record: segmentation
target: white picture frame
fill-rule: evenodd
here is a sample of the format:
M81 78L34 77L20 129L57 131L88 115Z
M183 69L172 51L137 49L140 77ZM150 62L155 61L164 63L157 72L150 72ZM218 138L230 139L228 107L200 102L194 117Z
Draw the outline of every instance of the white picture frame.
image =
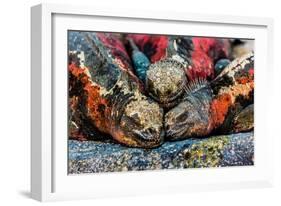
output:
M142 194L198 191L252 187L267 187L272 186L273 170L273 135L269 129L269 110L271 99L272 84L269 77L273 74L272 56L273 46L273 20L268 18L208 15L172 12L168 14L155 11L144 11L108 8L51 4L41 4L31 8L31 48L32 52L31 69L31 106L32 110L31 121L31 197L37 200L44 201L79 199ZM65 33L67 29L102 31L131 32L212 36L253 38L256 40L255 51L255 165L251 167L241 167L154 171L71 176L67 175L67 148L65 135L67 127L65 120L67 90L66 85L67 78L66 71L66 44ZM65 64L65 69L57 69ZM185 30L180 28L193 28ZM65 59L61 58L64 53Z

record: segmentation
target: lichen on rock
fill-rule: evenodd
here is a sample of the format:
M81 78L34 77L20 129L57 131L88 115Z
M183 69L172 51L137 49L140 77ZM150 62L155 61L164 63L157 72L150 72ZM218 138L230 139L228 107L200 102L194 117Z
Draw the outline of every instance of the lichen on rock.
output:
M223 149L228 143L230 139L226 137L228 136L219 136L217 137L212 137L194 144L189 148L183 151L185 158L185 162L184 167L189 168L211 167L214 167L219 166L219 163L222 157Z

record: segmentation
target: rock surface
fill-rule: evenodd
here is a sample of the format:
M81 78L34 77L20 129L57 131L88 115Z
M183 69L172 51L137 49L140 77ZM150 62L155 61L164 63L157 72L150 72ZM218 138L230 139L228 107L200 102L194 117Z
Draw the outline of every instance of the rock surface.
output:
M167 142L155 149L148 149L130 148L111 142L89 141L83 141L69 140L69 152L68 156L69 160L69 166L68 170L69 174L91 173L104 172L133 171L143 170L164 169L200 168L207 167L243 166L254 164L254 132L252 132L210 137L206 138L189 139L181 141Z

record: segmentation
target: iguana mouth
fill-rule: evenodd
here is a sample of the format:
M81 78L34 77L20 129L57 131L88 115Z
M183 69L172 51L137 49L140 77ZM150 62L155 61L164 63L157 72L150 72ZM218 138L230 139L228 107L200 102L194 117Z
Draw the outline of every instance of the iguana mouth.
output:
M110 99L111 99L111 114L109 118L110 124L110 130L112 135L115 139L121 143L132 146L137 147L149 148L156 147L162 144L164 135L163 128L163 110L157 103L150 99L145 96L137 90L128 92L123 88L120 92L117 86L112 92ZM118 93L115 95L113 94Z
M145 100L130 100L127 104L122 106L122 111L119 110L120 113L118 118L113 123L114 125L111 130L112 135L120 142L124 144L136 147L140 147L149 148L156 147L162 144L164 135L163 128L163 111L156 103Z

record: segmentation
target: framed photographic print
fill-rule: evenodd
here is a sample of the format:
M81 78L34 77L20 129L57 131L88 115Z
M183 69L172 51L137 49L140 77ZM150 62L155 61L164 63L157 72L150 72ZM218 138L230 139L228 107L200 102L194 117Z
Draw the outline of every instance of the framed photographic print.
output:
M32 145L31 192L33 198L43 201L173 192L181 192L250 187L263 187L271 185L272 175L272 137L267 119L267 109L270 105L270 75L272 75L272 20L265 18L218 16L177 13L171 13L168 18L165 13L127 10L122 11L105 8L75 7L63 5L43 4L31 8L32 37Z

